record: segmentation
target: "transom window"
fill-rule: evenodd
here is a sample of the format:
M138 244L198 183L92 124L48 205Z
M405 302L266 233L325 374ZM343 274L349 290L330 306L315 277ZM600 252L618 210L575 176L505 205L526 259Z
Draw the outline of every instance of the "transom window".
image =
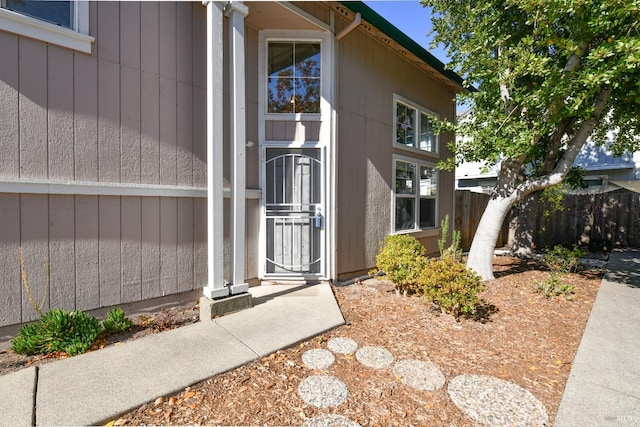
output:
M273 41L268 43L268 62L267 89L268 93L267 108L267 113L320 113L321 84L320 80L321 74L321 46L320 42L298 41Z
M75 1L62 1L22 0L2 0L2 4L3 8L25 15L67 28L74 29L74 23Z
M395 144L404 147L414 148L434 154L438 152L438 138L433 129L432 124L434 115L427 110L405 100L395 97Z
M437 195L438 173L435 166L413 160L395 159L394 164L395 183L394 198L395 205L394 214L394 232L428 229L436 227L437 215Z

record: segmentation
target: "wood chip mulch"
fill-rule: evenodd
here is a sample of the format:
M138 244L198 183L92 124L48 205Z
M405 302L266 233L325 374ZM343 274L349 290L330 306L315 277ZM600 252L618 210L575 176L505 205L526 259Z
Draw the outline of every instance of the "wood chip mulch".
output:
M494 267L497 279L487 284L487 289L482 295L484 302L478 318L455 318L443 314L420 298L398 296L391 283L375 279L333 289L347 324L288 349L279 351L252 363L194 385L172 396L164 396L114 420L114 425L275 425L448 426L482 426L457 407L447 392L449 382L461 375L490 376L523 388L544 405L552 426L564 387L604 271L597 268L586 268L562 278L563 282L576 286L572 301L568 301L562 297L546 298L533 289L535 283L544 280L548 275L538 263L505 256L495 258ZM314 376L330 376L345 384L348 391L347 399L340 405L320 408L309 404L301 398L298 389L304 380ZM194 322L197 310L194 304L181 310L151 314L139 321L129 336L115 337L111 341L123 341ZM393 372L394 365L405 360L431 362L444 375L447 385L433 390L421 390L410 385L403 376ZM364 366L356 357L356 350L366 346L384 348L395 358L390 366L380 369ZM47 361L16 355L9 351L0 353L0 374ZM311 349L331 350L336 361L326 368L306 366L301 356Z
M323 370L309 368L302 362L302 354L311 349L328 349L327 340L340 337L354 340L359 347L372 346L386 349L399 361L410 359L429 361L439 368L448 382L460 375L482 375L504 380L526 390L544 405L549 418L549 426L553 423L577 348L599 286L603 271L598 269L586 269L561 278L576 287L572 302L560 297L548 299L533 290L534 284L548 277L537 262L499 256L495 261L496 280L487 284L482 315L476 319L458 319L442 314L419 298L397 296L391 283L374 280L334 289L339 305L348 324L291 348L274 353L257 361L189 387L176 395L159 399L122 416L115 425L301 425L327 414L365 426L475 426L482 425L460 410L449 397L446 386L433 391L421 390L404 383L400 375L394 375L392 368L376 369L360 364L354 354L336 354L335 363ZM348 390L347 400L337 406L319 408L304 402L297 390L306 378L325 374L344 383Z

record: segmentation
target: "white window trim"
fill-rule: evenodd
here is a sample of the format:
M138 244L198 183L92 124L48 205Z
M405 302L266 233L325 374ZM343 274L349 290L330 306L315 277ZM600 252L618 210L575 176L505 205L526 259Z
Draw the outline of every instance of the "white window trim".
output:
M277 120L288 121L319 121L326 120L326 113L331 110L331 105L328 101L326 95L332 93L332 87L330 79L330 72L332 66L330 42L331 34L325 31L303 30L264 30L260 32L259 63L260 71L259 84L259 90L262 95L259 99L259 110L266 120L279 121ZM266 111L267 85L264 80L267 75L267 49L268 43L273 41L298 42L319 42L321 45L321 73L320 82L321 86L320 109L320 113L269 113Z
M439 217L438 213L439 207L440 185L440 174L435 163L411 157L396 155L392 155L392 172L391 205L391 234L412 234L417 237L430 237L434 235L433 231L439 229ZM414 214L415 216L414 229L398 230L395 229L396 219L396 191L395 187L396 173L396 165L397 161L412 163L417 165L416 175L419 176L420 170L420 166L424 166L436 169L437 175L437 188L435 196L421 196L419 192L419 182L417 193L413 197L417 203ZM419 201L422 197L435 199L435 210L434 227L424 228L419 228Z
M410 147L396 142L396 134L397 104L400 103L417 110L416 124L415 129L415 134L414 138L418 140L420 136L420 115L421 113L439 120L440 116L436 113L397 94L393 94L393 110L394 114L393 121L393 146L411 153L436 157L439 157L440 147L440 142L439 135L435 135L436 139L436 151L431 151L423 150L416 147Z
M76 0L75 4L74 23L74 30L46 22L42 20L24 15L4 8L0 8L0 29L20 35L85 53L91 54L91 49L94 38L88 35L89 29L89 2L85 0Z

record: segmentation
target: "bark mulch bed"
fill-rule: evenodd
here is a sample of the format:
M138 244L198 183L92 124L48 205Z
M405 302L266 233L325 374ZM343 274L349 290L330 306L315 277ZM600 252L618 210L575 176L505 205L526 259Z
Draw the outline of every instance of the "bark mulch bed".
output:
M482 312L475 318L455 319L426 304L421 298L397 296L391 283L374 279L334 290L347 324L288 349L279 351L252 363L194 385L175 395L162 397L120 417L114 425L300 425L324 414L335 414L336 425L347 425L346 419L364 426L410 425L457 426L480 426L454 405L447 392L447 384L457 376L468 374L488 376L511 382L527 390L544 405L549 417L549 426L553 423L577 348L599 286L603 269L585 268L561 279L575 286L575 294L570 302L562 297L546 298L533 289L534 284L545 279L548 275L538 263L505 256L495 258L496 280L488 283ZM421 390L412 386L391 366L377 369L363 365L353 353L333 352L336 361L327 367L313 368L304 363L302 356L310 349L330 350L328 341L337 337L352 339L361 348L367 346L381 347L393 354L394 364L404 360L422 361L434 364L445 376L445 386L435 390ZM346 400L337 406L315 407L305 402L297 392L302 381L313 376L329 376L344 383L349 391ZM0 353L0 373L8 372L5 361L12 352ZM137 334L153 333L152 321L146 326L139 324ZM170 320L164 320L165 328L172 328ZM39 363L28 359L24 364ZM122 340L135 338L134 334Z

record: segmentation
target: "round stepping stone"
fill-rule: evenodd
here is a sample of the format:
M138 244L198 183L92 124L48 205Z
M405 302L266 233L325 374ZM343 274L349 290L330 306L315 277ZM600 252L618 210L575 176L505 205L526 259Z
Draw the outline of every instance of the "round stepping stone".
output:
M362 427L357 423L344 416L331 414L325 414L312 418L308 420L304 423L303 427Z
M308 367L312 369L325 369L332 365L335 361L335 357L330 351L322 349L311 349L302 354L302 359L303 363Z
M358 348L358 344L353 340L348 338L340 337L330 339L327 343L327 347L332 351L336 353L343 354L351 354L355 352Z
M308 404L317 407L322 408L341 405L347 399L348 393L347 386L341 381L334 377L318 375L306 378L300 384L298 388L298 393L302 400Z
M389 351L383 348L371 346L363 346L356 353L356 359L361 363L366 366L377 369L381 369L389 367L393 363L394 357Z
M430 362L415 360L404 360L399 362L394 366L393 371L396 376L401 376L400 381L405 384L420 390L432 391L441 388L445 382L445 378L440 369Z
M544 406L527 390L511 382L488 376L474 375L461 375L449 381L448 393L455 405L473 419L484 424L497 427L506 426L543 426L548 425L548 415Z

